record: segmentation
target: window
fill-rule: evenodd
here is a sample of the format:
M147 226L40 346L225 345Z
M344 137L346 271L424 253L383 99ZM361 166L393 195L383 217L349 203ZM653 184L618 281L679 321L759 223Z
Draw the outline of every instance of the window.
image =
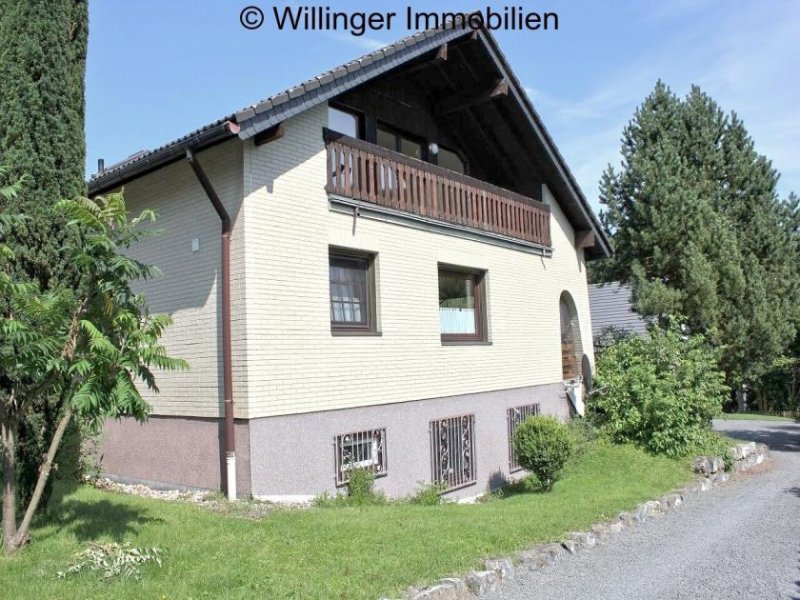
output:
M437 157L437 164L442 167L459 173L464 174L465 170L464 164L461 158L456 152L440 147Z
M434 483L444 484L447 490L459 488L476 482L474 451L475 447L474 434L474 415L464 415L437 420L430 423L432 470L432 479Z
M386 429L375 429L336 436L335 440L336 454L336 485L345 485L349 479L349 472L356 468L371 469L376 476L387 475L386 433Z
M333 131L346 135L353 138L360 138L362 129L361 124L361 118L359 114L343 109L332 106L328 106L328 128Z
M513 444L513 439L519 425L529 417L539 415L540 413L540 405L537 403L507 409L509 456L509 469L512 472L522 469L517 460Z
M421 160L423 159L423 145L422 141L385 126L379 125L377 129L377 144L382 147L399 152L405 155Z
M374 256L338 250L331 250L329 257L330 302L331 330L336 333L370 333L376 331L376 311L374 269Z
M462 271L439 267L439 312L441 337L442 341L459 342L486 341L485 312L483 273L470 271Z

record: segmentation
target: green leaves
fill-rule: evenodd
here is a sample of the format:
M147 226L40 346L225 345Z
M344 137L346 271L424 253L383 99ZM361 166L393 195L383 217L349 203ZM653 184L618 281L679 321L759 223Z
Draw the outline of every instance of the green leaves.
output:
M621 149L622 161L618 169L608 168L601 182L601 202L605 207L601 219L612 236L615 258L593 269L593 280L620 280L632 283L637 309L648 316L681 315L692 332L705 334L709 343L722 348L720 363L731 386L757 380L794 339L800 316L800 235L796 199L782 202L775 193L778 176L767 158L757 153L752 139L736 114L726 115L712 99L695 86L682 100L660 81L624 130Z
M143 237L140 225L155 219L151 210L134 219L128 219L123 194L111 194L94 200L83 198L58 202L55 209L67 216L67 226L73 232L65 252L78 274L72 286L61 284L44 293L37 280L24 277L13 263L13 253L0 253L0 293L4 299L0 321L0 365L4 398L14 392L20 413L37 398L55 396L61 399L60 410L69 405L86 421L99 428L105 419L129 416L146 420L149 409L137 386L144 385L157 392L156 379L151 369L171 370L188 368L185 361L169 357L160 339L172 320L166 315L151 315L144 298L131 289L134 282L157 274L157 269L124 255L124 251ZM0 234L22 221L4 214L0 220Z
M724 374L717 368L717 355L708 349L705 338L699 335L686 336L678 325L673 324L666 328L652 327L649 336L635 336L620 341L602 351L598 357L594 391L588 403L589 409L618 442L633 442L655 453L679 457L702 443L711 428L711 419L719 414L729 391L724 381Z
M513 441L514 448L520 465L529 470L536 476L545 491L551 490L554 484L558 479L564 466L574 452L575 441L570 431L566 425L554 417L550 416L532 416L521 423L515 433Z

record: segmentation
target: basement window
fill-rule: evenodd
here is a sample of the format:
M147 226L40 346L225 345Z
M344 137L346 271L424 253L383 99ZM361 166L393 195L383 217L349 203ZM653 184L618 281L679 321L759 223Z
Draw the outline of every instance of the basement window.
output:
M430 422L430 435L432 466L432 482L445 485L446 491L452 490L476 483L474 424L475 416L471 414L441 419Z
M386 429L375 429L339 435L335 437L336 457L336 485L345 485L349 480L349 473L355 469L370 469L376 476L382 476L387 474Z
M509 466L510 472L518 471L522 468L519 464L513 445L513 438L519 426L528 418L532 416L536 416L540 414L540 405L536 403L510 408L507 411L508 436L509 458Z

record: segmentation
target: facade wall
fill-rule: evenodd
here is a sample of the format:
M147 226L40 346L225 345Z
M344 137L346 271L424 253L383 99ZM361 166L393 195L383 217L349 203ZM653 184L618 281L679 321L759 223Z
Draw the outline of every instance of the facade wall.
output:
M559 297L565 289L575 298L584 348L591 356L591 336L585 268L582 252L574 249L572 228L546 188L543 197L551 204L554 253L551 257L368 218L332 211L324 189L327 169L322 134L327 112L322 105L285 122L285 137L263 146L244 146L245 202L247 213L247 343L249 406L250 418L378 405L557 383L561 381ZM328 254L331 245L377 253L376 272L380 337L334 337L330 332ZM438 314L438 262L487 270L489 345L443 346L440 340Z
M238 478L240 491L261 496L311 495L334 490L334 435L386 426L390 471L377 485L391 495L403 495L431 477L428 430L430 420L470 413L476 416L477 483L453 495L476 495L508 470L506 408L539 401L545 413L568 415L561 379L559 298L565 290L575 299L584 351L591 355L591 328L583 251L574 249L572 228L546 187L542 198L552 206L553 256L543 257L529 251L333 210L324 190L327 166L322 134L327 112L323 105L285 122L285 136L262 147L234 140L200 153L199 159L234 220L232 245L234 385L237 425ZM219 269L220 259L220 221L187 163L182 160L126 186L129 210L156 209L162 234L139 245L132 254L161 268L163 276L140 285L154 312L167 312L176 321L163 338L170 354L190 361L189 372L157 374L161 394L145 394L155 415L144 427L127 420L107 424L103 472L127 479L214 489L220 487L222 394ZM330 329L328 255L331 245L375 253L379 337L334 337ZM446 346L440 341L438 307L438 263L485 270L489 344Z
M137 289L145 294L152 312L170 314L175 321L162 338L170 354L188 361L191 368L185 372L156 373L160 394L143 390L143 394L152 407L153 414L178 416L215 417L222 415L221 344L220 316L221 308L221 292L219 284L221 221L185 159L137 179L126 186L125 195L128 208L133 214L145 209L154 209L159 217L153 226L161 235L149 238L132 249L131 254L141 260L159 267L163 275L137 285ZM234 390L236 396L246 405L246 348L244 344L245 290L244 253L244 220L242 212L242 144L237 139L198 153L198 159L234 221L232 240L232 334L235 357ZM196 239L199 245L198 251L193 251L191 242Z
M376 487L391 497L408 495L423 482L431 482L430 421L467 414L475 414L475 483L448 493L449 498L473 497L497 486L509 475L509 458L506 409L539 402L541 413L567 418L569 411L561 383L548 385L376 406L254 419L250 421L252 485L252 491L255 496L278 500L306 499L326 492L335 495L335 436L359 431L380 428L386 428L387 475L376 479Z
M223 486L219 475L224 472L225 458L221 443L224 424L220 419L152 416L147 423L138 423L131 419L108 422L105 427L100 458L102 473L106 476L127 481L140 482L151 486L172 488L176 486L215 490ZM236 425L237 459L237 490L244 495L251 494L249 421L237 420Z

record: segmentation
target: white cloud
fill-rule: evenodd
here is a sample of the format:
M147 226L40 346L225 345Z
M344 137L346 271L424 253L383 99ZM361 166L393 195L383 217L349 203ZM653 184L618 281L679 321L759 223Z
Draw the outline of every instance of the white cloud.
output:
M365 36L355 36L346 32L324 32L325 36L342 43L359 48L367 52L371 52L388 44L387 42Z
M685 94L692 83L697 83L727 111L734 110L742 117L760 152L769 157L782 176L779 191L785 195L791 190L800 191L800 84L796 75L800 70L800 55L797 51L797 33L800 29L800 2L733 4L734 9L721 12L719 5L712 15L698 15L701 8L707 9L712 0L707 0L698 5L687 0L662 3L660 10L649 13L652 20L674 21L664 33L663 41L604 77L602 85L577 98L559 97L547 89L547 81L526 90L548 126L590 202L597 208L597 184L606 165L619 163L619 140L623 128L659 77L680 95ZM675 32L674 20L691 16Z

